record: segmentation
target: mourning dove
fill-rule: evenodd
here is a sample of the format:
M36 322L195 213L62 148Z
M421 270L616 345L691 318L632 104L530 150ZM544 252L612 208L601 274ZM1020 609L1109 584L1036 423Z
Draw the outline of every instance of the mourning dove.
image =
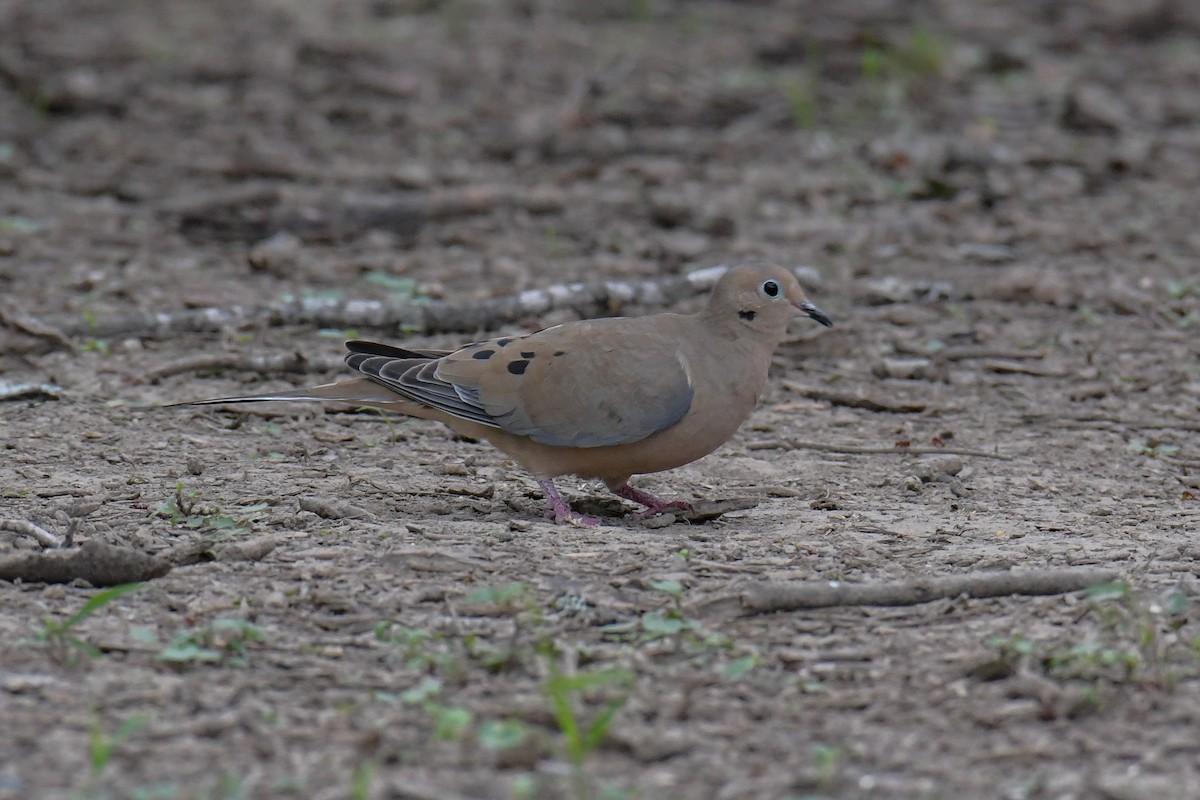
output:
M337 401L443 422L460 435L489 441L532 473L549 499L555 522L594 526L598 521L569 509L552 480L565 474L601 480L617 495L647 507L639 519L673 508L690 508L684 501L665 501L629 485L630 476L678 468L711 453L728 440L753 409L766 384L771 358L797 311L828 327L833 323L807 298L792 272L771 264L732 267L719 279L705 308L694 314L663 313L635 318L609 318L570 322L525 335L499 337L469 344L455 351L418 350L365 341L348 341L346 363L365 377L288 392L204 400L200 404L293 400Z

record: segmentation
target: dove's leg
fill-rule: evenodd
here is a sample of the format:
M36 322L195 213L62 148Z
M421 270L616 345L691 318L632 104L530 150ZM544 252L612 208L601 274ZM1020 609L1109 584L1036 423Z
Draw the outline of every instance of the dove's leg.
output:
M692 510L692 504L683 500L669 501L659 498L652 494L635 488L627 484L625 484L613 490L618 496L645 506L645 510L635 515L636 519L646 519L670 509L678 509L686 511Z
M538 481L539 485L551 502L552 511L547 512L547 516L552 515L556 524L566 523L578 526L593 526L599 524L599 520L572 511L560 495L552 480L548 479Z

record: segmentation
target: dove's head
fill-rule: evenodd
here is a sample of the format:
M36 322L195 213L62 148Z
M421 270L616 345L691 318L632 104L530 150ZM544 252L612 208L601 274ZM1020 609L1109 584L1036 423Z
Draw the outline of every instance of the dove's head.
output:
M720 278L709 301L707 313L716 315L727 324L739 324L773 338L782 339L788 324L796 313L803 313L824 326L833 327L829 318L809 300L792 272L780 266L761 264L734 266Z

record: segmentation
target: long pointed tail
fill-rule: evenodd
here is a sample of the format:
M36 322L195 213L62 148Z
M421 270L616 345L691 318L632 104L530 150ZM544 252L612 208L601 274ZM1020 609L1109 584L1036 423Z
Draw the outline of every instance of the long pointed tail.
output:
M310 401L337 402L351 405L383 408L408 413L412 404L380 385L368 379L353 379L290 391L206 399L169 404L165 407L283 401Z

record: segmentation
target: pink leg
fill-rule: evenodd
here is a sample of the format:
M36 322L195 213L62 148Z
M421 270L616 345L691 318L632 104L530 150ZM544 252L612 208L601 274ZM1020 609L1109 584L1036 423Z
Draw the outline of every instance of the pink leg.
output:
M619 496L645 506L645 510L636 514L635 517L640 520L649 518L670 509L678 509L688 511L692 509L691 503L682 500L668 501L659 498L654 495L626 484L613 491Z
M551 502L552 510L547 512L547 516L552 515L556 524L566 523L577 526L593 526L599 524L599 520L572 511L562 498L552 480L546 479L537 482Z

